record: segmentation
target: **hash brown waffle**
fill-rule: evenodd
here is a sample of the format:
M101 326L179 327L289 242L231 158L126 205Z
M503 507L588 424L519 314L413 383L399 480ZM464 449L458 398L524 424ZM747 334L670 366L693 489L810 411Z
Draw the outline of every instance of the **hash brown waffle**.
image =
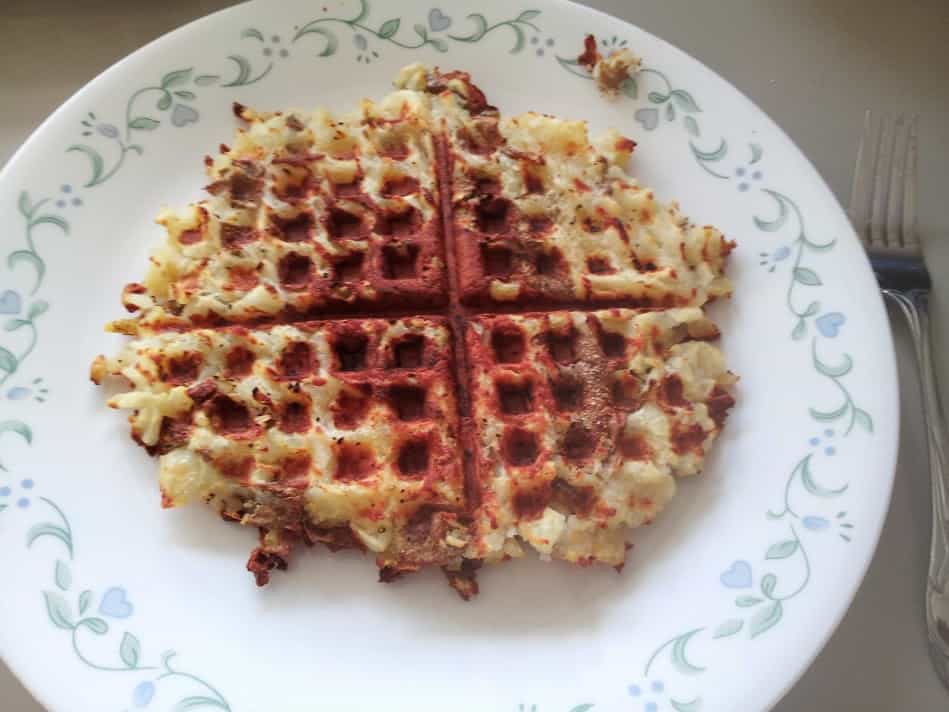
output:
M158 457L163 506L206 500L226 519L259 527L262 541L247 563L261 585L286 564L295 542L373 551L384 582L427 565L440 565L463 598L478 592L473 573L480 564L520 556L525 544L547 557L622 567L628 529L650 523L675 492L675 477L697 473L734 402L727 389L734 381L713 341L719 330L704 316L703 305L732 291L723 269L733 244L712 227L695 227L620 168L636 145L614 132L591 143L584 124L533 114L503 119L464 72L439 73L414 64L400 72L394 94L339 119L323 111L261 113L235 106L247 126L217 158L207 158L210 197L182 212L164 211L158 220L169 232L143 283L126 286L122 301L135 317L111 323L110 329L134 337L115 357L95 359L92 380L122 376L132 389L111 399L110 406L129 409L133 438Z
M734 245L712 226L696 226L680 213L677 203L661 204L652 191L639 185L623 168L636 144L613 130L591 141L584 121L567 121L533 112L504 119L463 76L424 74L422 68L402 70L401 85L435 91L432 111L443 142L444 168L451 186L446 213L452 235L460 301L471 306L504 308L577 303L635 305L645 307L698 306L731 293L731 282L723 275L725 260Z
M720 351L705 341L718 337L718 330L697 307L648 312L619 309L591 312L576 311L478 317L467 334L471 373L473 411L478 433L476 472L480 495L473 547L476 557L488 560L520 555L520 540L545 555L582 564L600 562L619 567L625 560L626 529L649 524L676 491L674 476L696 474L734 401L725 388L733 383Z
M438 306L447 300L433 139L427 127L425 104L415 92L403 91L392 94L378 104L365 100L358 112L337 118L326 111L262 113L235 104L235 114L247 123L231 147L222 144L220 156L206 158L209 197L183 211L163 210L158 219L168 232L166 243L154 253L144 281L126 286L123 302L129 311L139 312L148 323L200 325L311 318L325 312Z
M459 565L469 535L459 520L466 516L451 357L451 338L443 320L414 317L391 321L367 319L296 323L255 330L237 327L142 333L113 358L97 358L92 375L97 383L107 375L123 376L135 390L112 397L109 406L132 409L132 437L159 457L162 504L168 508L202 500L209 502L226 518L261 527L261 546L249 563L262 585L274 566L284 567L294 540L321 541L333 547L356 546L372 551L388 577L426 564Z

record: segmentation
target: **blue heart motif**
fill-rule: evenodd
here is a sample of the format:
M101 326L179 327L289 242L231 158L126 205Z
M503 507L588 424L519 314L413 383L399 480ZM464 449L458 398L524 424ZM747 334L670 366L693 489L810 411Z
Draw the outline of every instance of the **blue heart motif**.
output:
M816 324L818 331L824 336L828 338L833 338L837 336L842 325L846 322L846 318L844 314L837 312L825 313L817 319Z
M429 11L428 18L429 26L432 31L442 31L448 29L452 22L451 18L443 14L439 8L434 8Z
M746 561L742 560L737 560L731 564L729 568L720 575L720 580L723 585L731 589L747 588L752 585L752 572L750 564Z
M18 293L11 290L6 290L0 297L0 314L15 314L19 313L22 305L21 299Z
M634 115L635 119L648 131L652 131L658 126L659 120L659 113L657 109L653 108L645 108L637 111Z
M182 127L190 123L198 122L199 117L198 112L192 107L182 104L176 104L172 113L171 120L172 124L177 127Z
M99 611L101 614L115 618L128 618L133 612L133 606L127 599L125 589L118 587L114 587L107 590L103 596L99 606Z

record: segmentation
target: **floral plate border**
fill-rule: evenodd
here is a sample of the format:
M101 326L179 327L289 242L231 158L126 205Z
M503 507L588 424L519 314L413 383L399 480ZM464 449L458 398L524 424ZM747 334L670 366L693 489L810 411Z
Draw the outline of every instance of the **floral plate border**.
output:
M847 315L821 300L820 257L834 250L837 238L815 238L804 213L789 192L767 182L765 147L753 139L705 135L700 100L659 68L648 66L621 87L635 119L645 131L680 131L698 167L718 181L731 182L739 192L760 194L765 206L749 222L772 246L759 254L761 268L784 281L790 340L809 342L810 365L827 385L826 401L812 404L803 414L814 432L792 464L772 508L763 514L773 523L773 537L733 560L719 575L720 590L732 609L719 620L676 633L657 645L625 690L631 701L645 712L654 712L666 706L680 712L699 712L709 693L684 695L674 692L685 678L699 678L708 668L694 659L690 646L702 637L719 646L757 638L774 630L813 580L811 547L851 543L855 528L846 509L847 482L826 483L818 473L851 438L873 436L874 419L851 392L847 378L856 366L853 355L833 346L847 323ZM3 335L0 339L0 399L20 407L27 402L45 403L51 396L42 376L30 377L28 365L40 340L40 326L51 305L42 296L47 267L39 242L69 235L72 223L82 220L83 196L114 179L122 170L136 170L129 157L144 158L151 136L161 129L181 129L201 119L196 103L200 92L246 86L267 80L293 52L315 52L317 60L346 53L358 64L371 64L388 51L408 52L425 48L446 54L454 44L475 44L496 36L510 54L552 61L580 81L591 79L572 57L559 54L560 40L544 30L543 10L529 8L502 18L475 12L459 18L436 6L416 20L373 17L368 0L359 0L350 14L323 13L307 22L282 29L244 27L237 37L237 49L212 68L174 67L129 94L122 117L113 118L89 111L77 119L77 139L64 148L66 155L82 157L87 174L81 185L63 182L57 194L37 198L25 187L17 194L23 244L6 255L7 271L29 271L32 284L29 290L0 292ZM131 631L135 608L125 587L85 588L73 585L80 549L65 511L53 498L36 495L36 481L16 477L0 462L0 515L38 513L26 532L24 546L52 556L50 581L41 591L49 623L61 630L77 661L93 672L128 676L130 709L164 705L175 712L196 709L232 709L225 695L201 676L178 668L173 649L153 658L145 655L141 634ZM0 421L0 437L11 433L31 445L35 433L26 419L12 418ZM114 638L114 657L105 660L89 656L86 645L90 636ZM598 38L607 53L628 45L627 39L614 35ZM798 575L788 577L772 569L776 561L797 561ZM567 712L588 712L596 704L582 701ZM519 704L517 712L540 712L534 704ZM50 539L59 550L37 544Z

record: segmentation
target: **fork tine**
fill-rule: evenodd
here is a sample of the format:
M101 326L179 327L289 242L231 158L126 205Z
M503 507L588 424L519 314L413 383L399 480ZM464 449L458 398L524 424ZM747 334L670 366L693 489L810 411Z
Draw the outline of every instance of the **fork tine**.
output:
M918 115L914 115L908 125L907 150L903 189L904 195L902 222L902 234L904 247L915 248L919 247L916 212L917 167L918 155L918 146L917 129Z
M904 175L908 142L902 135L905 120L903 115L898 115L894 126L892 139L893 147L891 158L891 169L888 181L888 194L884 233L884 241L888 247L900 247L903 242L901 231L903 213L904 193Z
M869 245L869 215L871 192L871 184L876 153L876 144L872 142L872 118L871 111L867 109L864 116L863 129L858 146L854 168L848 212L850 220L859 237L865 244Z
M885 230L886 220L888 182L894 146L892 138L892 131L888 120L884 117L881 122L874 172L870 225L871 244L875 247L882 247L886 245L886 234Z

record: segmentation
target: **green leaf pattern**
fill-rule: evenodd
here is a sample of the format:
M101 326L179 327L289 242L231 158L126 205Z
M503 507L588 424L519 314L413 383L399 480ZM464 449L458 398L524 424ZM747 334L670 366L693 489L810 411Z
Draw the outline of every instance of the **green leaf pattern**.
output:
M134 635L126 631L121 639L120 648L120 656L123 662L131 669L137 668L141 656L141 645L139 639Z
M769 547L765 556L766 559L784 559L790 557L797 551L798 545L797 541L793 540L784 540Z
M78 608L79 606L79 614L84 615L90 604L92 599L92 590L85 590L80 594Z
M62 594L57 591L45 591L44 595L47 613L51 622L57 627L65 629L72 630L73 626L72 618L68 603Z
M383 23L380 27L378 33L378 37L381 39L389 39L398 31L400 24L400 19L394 18Z
M766 606L760 609L753 615L748 624L750 637L754 638L764 633L779 623L783 615L783 603L779 600L775 600Z
M74 576L72 562L75 556L72 527L63 510L52 500L42 497L38 499L47 505L50 511L50 517L33 525L26 534L26 547L31 548L45 538L55 541L68 558L56 558L53 567L53 581L55 588L42 591L47 618L53 628L66 632L76 658L91 670L116 673L127 672L153 672L153 684L157 685L163 681L174 679L187 684L192 692L180 698L173 709L216 708L230 712L230 705L222 693L198 675L180 670L173 663L177 653L169 651L162 654L160 665L146 664L141 639L131 631L124 631L113 649L116 659L114 663L97 658L102 654L102 644L96 645L97 655L91 657L87 649L88 635L106 639L113 630L106 618L88 614L95 594L90 588L82 591L75 600L75 609L68 594L72 587ZM176 689L183 689L179 683Z
M71 584L71 572L68 565L60 560L56 561L54 576L57 587L63 591L67 591Z
M719 625L713 634L713 638L720 638L729 637L740 632L744 625L744 620L740 618L734 618L726 621Z

